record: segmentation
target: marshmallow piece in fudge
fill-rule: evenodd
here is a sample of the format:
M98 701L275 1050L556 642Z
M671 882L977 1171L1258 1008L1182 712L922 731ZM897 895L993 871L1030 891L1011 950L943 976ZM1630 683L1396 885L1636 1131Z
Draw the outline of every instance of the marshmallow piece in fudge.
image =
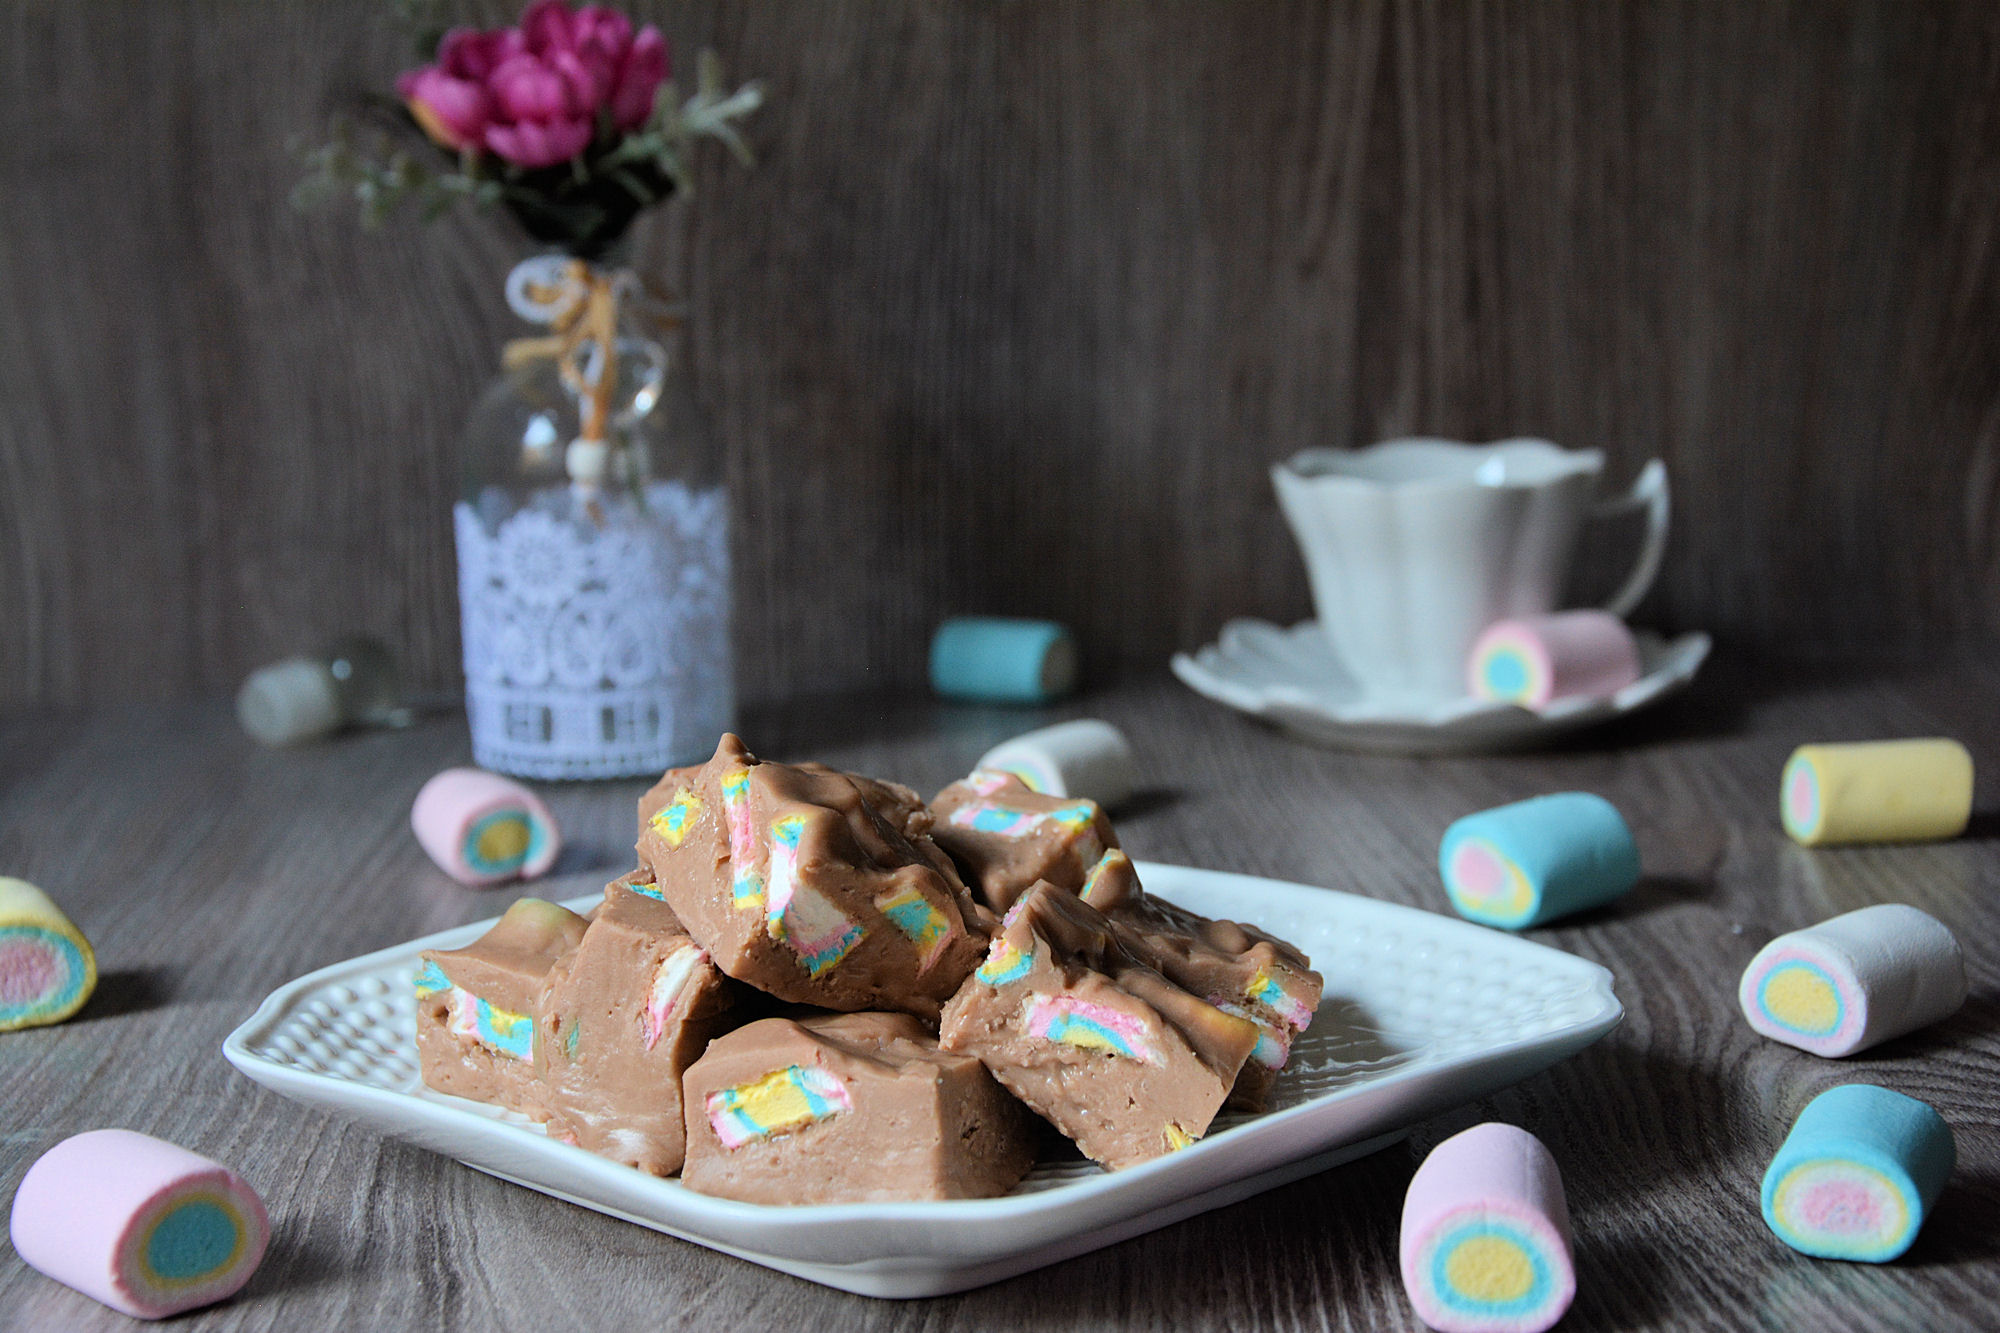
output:
M1253 926L1206 918L1143 891L1128 855L1116 848L1107 851L1086 879L1081 898L1105 914L1121 944L1136 957L1178 985L1229 1013L1251 1020L1259 1030L1258 1042L1238 1077L1229 1105L1251 1110L1263 1110L1276 1077L1288 1061L1292 1042L1310 1023L1322 996L1324 983L1302 952Z
M986 907L1002 914L1035 883L1042 880L1076 892L1105 850L1119 846L1117 836L1097 804L1087 799L1049 797L1031 789L1012 773L982 769L944 788L932 802L935 841L956 860Z
M665 905L665 898L658 886L651 869L642 865L610 881L605 886L603 904L592 910L594 914L617 903L640 897L658 904Z
M551 967L538 1003L534 1061L541 1079L551 1135L657 1176L679 1171L686 1146L680 1080L714 1034L731 1002L727 983L664 902L650 896L648 880L635 876L613 881L577 947Z
M931 1019L981 958L986 935L975 904L946 855L931 842L922 805L909 790L817 766L759 762L734 735L725 735L710 762L699 769L670 771L640 803L640 856L666 902L723 972L782 999L839 1010L898 1009Z
M869 1013L762 1019L716 1040L686 1074L687 1157L682 1182L698 1192L756 1203L793 1204L992 1197L1009 1192L1035 1159L1032 1119L973 1056L944 1052L921 1024L908 1014Z
M460 950L422 952L423 968L414 979L417 999L416 1033L423 1082L441 1092L500 1105L544 1119L547 1115L534 1060L535 1009L548 971L580 942L587 926L583 918L556 904L532 897L517 900L488 932Z
M1130 954L1104 916L1069 891L1041 882L1018 900L992 943L987 959L946 1007L942 1017L941 1046L977 1055L1005 1086L1070 1137L1087 1156L1113 1169L1149 1160L1199 1139L1219 1112L1260 1035L1256 1025L1184 990Z

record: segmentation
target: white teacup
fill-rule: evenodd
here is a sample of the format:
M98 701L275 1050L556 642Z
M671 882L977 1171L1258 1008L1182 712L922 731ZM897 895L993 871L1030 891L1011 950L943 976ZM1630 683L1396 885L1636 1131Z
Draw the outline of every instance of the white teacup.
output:
M1355 451L1311 448L1272 468L1279 501L1303 553L1319 621L1338 659L1369 694L1388 698L1450 699L1464 694L1465 662L1476 635L1495 620L1556 610L1584 520L1646 509L1649 529L1629 577L1602 609L1623 617L1641 601L1658 572L1668 530L1669 489L1661 462L1649 461L1627 495L1606 501L1594 500L1605 457L1597 450L1566 450L1542 439L1512 439L1478 447L1436 439L1398 439Z

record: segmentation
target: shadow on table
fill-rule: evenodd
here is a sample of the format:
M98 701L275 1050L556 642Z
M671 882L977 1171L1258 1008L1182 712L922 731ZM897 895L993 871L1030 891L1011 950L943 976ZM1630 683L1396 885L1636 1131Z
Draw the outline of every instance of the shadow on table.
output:
M828 695L808 695L756 704L742 710L738 732L754 754L787 762L822 761L830 754L897 735L935 732L947 736L969 734L972 754L1010 735L1046 724L1048 710L991 708L945 703L915 691L878 690Z
M1565 928L1585 928L1635 920L1654 913L1701 902L1714 893L1715 885L1709 880L1687 876L1647 874L1630 892L1610 903L1548 924Z
M1543 1135L1559 1161L1589 1161L1590 1169L1571 1185L1586 1205L1610 1208L1662 1184L1678 1188L1690 1180L1710 1182L1760 1178L1763 1165L1749 1129L1763 1120L1742 1080L1674 1052L1651 1049L1615 1034L1550 1071L1565 1092L1559 1116ZM1525 1126L1542 1134L1533 1122Z
M1977 840L1984 841L2000 839L2000 809L1975 810L1972 812L1961 838L1967 840Z
M1722 738L1745 733L1753 706L1799 686L1800 680L1813 677L1791 669L1772 670L1718 647L1686 690L1654 706L1587 728L1554 741L1546 752L1558 754L1603 752L1641 747L1663 742Z
M1398 1143L1354 1161L1123 1242L960 1295L928 1302L926 1324L1029 1331L1154 1326L1226 1329L1269 1323L1274 1312L1296 1311L1309 1316L1337 1306L1356 1327L1400 1327L1409 1310L1397 1275L1397 1233L1401 1203L1416 1161L1406 1145Z
M1879 1327L1946 1328L1991 1327L1990 1310L1979 1306L1977 1317L1964 1305L1965 1295L1955 1296L1956 1309L1901 1307L1909 1322L1896 1322L1894 1300L1915 1294L1911 1279L1937 1268L1969 1273L2000 1258L2000 1174L1980 1173L1952 1177L1909 1251L1887 1265L1852 1264L1815 1259L1786 1249L1766 1233L1759 1238L1775 1247L1755 1322L1747 1326L1776 1333L1789 1333L1797 1328L1850 1328L1855 1311L1874 1310L1885 1320Z
M1676 1311L1702 1306L1704 1294L1689 1291L1688 1254L1673 1238L1673 1217L1692 1206L1736 1209L1754 1196L1762 1166L1759 1147L1740 1127L1758 1120L1753 1096L1739 1080L1678 1053L1651 1049L1615 1035L1550 1071L1559 1102L1522 1123L1543 1138L1563 1169L1573 1224L1578 1289L1575 1306L1560 1326L1567 1330L1616 1330L1672 1324ZM1545 1098L1548 1086L1532 1080L1522 1091Z
M1958 1172L1951 1177L1909 1251L1897 1264L1912 1268L1988 1263L2000 1258L2000 1172Z
M69 1023L84 1024L150 1009L165 1003L172 995L173 970L163 968L124 968L100 974L95 991L82 1010Z
M1946 1018L1921 1029L1870 1048L1856 1056L1856 1060L1905 1060L1918 1061L1937 1056L1964 1052L1970 1043L2000 1031L2000 996L1990 991L1979 991L1970 995L1958 1011Z
M282 1293L289 1294L346 1280L350 1277L352 1252L321 1238L306 1218L294 1217L274 1222L265 1258L242 1294L245 1299Z
M1709 691L1699 679L1689 690L1656 706L1598 724L1553 740L1544 751L1550 754L1582 754L1629 750L1666 742L1721 739L1746 733L1749 700L1741 693Z
M555 863L547 873L549 879L588 874L596 878L604 879L633 867L635 853L630 845L604 845L593 843L565 842Z
M1162 787L1150 787L1133 792L1117 805L1111 812L1121 821L1129 819L1135 820L1172 807L1182 798L1179 789Z
M1747 733L1752 714L1762 705L1781 699L1805 699L1833 693L1848 693L1909 678L1910 665L1886 661L1790 661L1732 652L1720 645L1691 685L1682 693L1649 708L1586 729L1552 743L1549 753L1589 753L1635 748L1663 742L1724 738Z
M1674 1282L1657 1239L1647 1236L1608 1238L1585 1232L1575 1236L1573 1254L1578 1287L1572 1308L1560 1325L1568 1333L1581 1333L1588 1330L1620 1330L1653 1326L1666 1321L1673 1303L1669 1294Z

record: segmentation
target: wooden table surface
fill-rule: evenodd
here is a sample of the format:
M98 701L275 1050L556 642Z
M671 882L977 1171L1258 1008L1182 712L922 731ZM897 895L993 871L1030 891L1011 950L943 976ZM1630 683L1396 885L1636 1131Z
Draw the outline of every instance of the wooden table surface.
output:
M499 911L518 891L470 892L441 877L411 839L406 812L423 778L469 752L457 718L287 753L245 742L222 705L0 721L0 871L41 883L94 939L104 977L90 1006L68 1025L0 1037L0 1189L8 1197L35 1156L70 1133L112 1124L151 1132L238 1166L270 1204L275 1236L264 1266L237 1300L177 1325L201 1329L472 1328L1417 1329L1395 1274L1399 1198L1423 1151L1479 1119L1510 1119L1541 1136L1563 1167L1577 1238L1580 1294L1564 1328L1971 1329L2000 1323L2000 820L1979 816L1966 839L1928 846L1806 852L1784 839L1775 820L1777 776L1789 748L1804 741L1951 733L1983 764L1980 809L2000 807L2000 674L1974 666L1907 675L1755 671L1721 660L1684 700L1535 757L1417 760L1340 755L1289 742L1159 678L1100 693L1046 715L875 699L803 704L745 719L746 739L769 758L822 760L935 790L999 738L1053 716L1104 715L1131 734L1154 788L1118 824L1135 856L1297 880L1443 911L1434 852L1445 825L1468 811L1551 790L1586 787L1614 800L1633 823L1648 875L1619 905L1531 936L1610 967L1628 1018L1596 1047L1514 1088L1421 1125L1405 1145L1087 1257L953 1298L893 1303L838 1293L526 1191L262 1091L223 1062L219 1043L268 991L308 969ZM1930 1101L1955 1129L1960 1165L1928 1226L1904 1260L1881 1267L1812 1261L1783 1248L1762 1226L1755 1201L1762 1168L1798 1110L1821 1089L1862 1078ZM1752 1035L1733 1001L1740 969L1772 934L1874 902L1913 902L1951 925L1965 947L1974 996L1956 1018L1847 1062L1826 1062ZM629 863L638 781L548 788L570 841L546 896L586 892ZM132 1326L8 1257L0 1263L0 1327L76 1330Z

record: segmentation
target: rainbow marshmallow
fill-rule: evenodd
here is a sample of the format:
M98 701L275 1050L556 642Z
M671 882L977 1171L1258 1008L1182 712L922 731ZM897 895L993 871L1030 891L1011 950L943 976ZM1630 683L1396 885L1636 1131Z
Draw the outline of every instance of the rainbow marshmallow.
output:
M120 1128L81 1133L53 1147L31 1166L14 1198L9 1226L14 1246L30 1267L108 1306L140 1319L159 1319L222 1300L236 1293L256 1271L269 1240L269 1218L256 1192L234 1171L164 1141Z
M0 1032L61 1022L75 1014L88 1000L98 979L94 953L87 939L46 894L26 881L0 876Z
M1085 802L1077 805L1064 807L1048 812L1048 817L1065 829L1073 834L1092 828L1097 812L1095 802ZM1093 862L1100 858L1103 848L1097 846L1094 836L1086 843L1079 843L1079 847L1086 846L1098 848L1084 859Z
M497 1007L452 983L434 961L426 959L422 968L413 979L414 995L419 1001L441 993L448 996L450 1017L446 1027L454 1034L478 1043L499 1055L522 1061L533 1061L533 1022L530 1016Z
M975 972L976 979L989 986L998 987L1010 984L1026 976L1033 966L1034 956L1032 952L1016 948L1005 936L996 934L990 946L987 959Z
M501 1055L524 1061L531 1061L533 1056L533 1021L532 1016L501 1009L460 989L454 996L454 1015L450 1031L476 1041Z
M1969 993L1961 949L1951 930L1919 909L1903 904L1880 904L1835 917L1816 926L1776 937L1753 957L1739 982L1739 1002L1752 1028L1764 1035L1819 1056L1834 1058L1850 1055L1947 1017L1958 1010Z
M906 887L898 891L878 897L873 904L897 931L909 939L918 951L921 971L928 971L952 937L953 929L947 917L916 888Z
M1146 1039L1143 1022L1130 1013L1066 996L1037 997L1030 1006L1026 1025L1031 1036L1085 1050L1096 1050L1148 1064L1158 1063L1158 1056Z
M721 781L725 816L729 837L732 867L732 902L738 910L765 911L765 873L757 864L759 850L748 800L749 774L748 768L738 768L726 774Z
M1247 991L1247 998L1259 1006L1277 1015L1292 1032L1302 1032L1310 1023L1316 1009L1289 992L1264 970L1260 968L1253 976Z
M1007 806L991 800L981 800L967 804L953 811L949 818L951 824L981 832L1012 838L1027 837L1043 824L1047 817L1043 814Z
M679 848L705 805L699 795L690 788L682 787L669 804L654 813L649 821L651 826L671 847Z
M1419 1318L1441 1333L1539 1333L1557 1323L1574 1298L1575 1284L1569 1221L1559 1170L1545 1147L1532 1134L1511 1125L1487 1122L1439 1143L1412 1177L1404 1203L1399 1246L1403 1283Z
M1249 1059L1273 1071L1282 1070L1288 1062L1293 1039L1309 1025L1315 1010L1287 990L1266 971L1260 968L1253 975L1244 992L1242 1004L1224 995L1209 994L1208 1001L1224 1012L1249 1021L1257 1027L1259 1036Z
M1293 1034L1293 1030L1282 1023L1273 1021L1260 1009L1236 1003L1219 996L1209 996L1210 1003L1223 1012L1250 1022L1258 1028L1258 1038L1249 1058L1256 1063L1275 1072L1283 1069L1288 1061Z
M765 903L766 929L770 937L788 945L812 977L819 977L838 964L864 937L864 931L823 895L799 882L800 844L806 822L801 815L781 816L773 825Z
M819 1121L853 1109L852 1097L843 1081L833 1073L815 1066L791 1065L749 1083L724 1088L707 1096L704 1109L718 1138L725 1148L733 1150L756 1140Z
M1471 694L1483 700L1513 703L1539 710L1560 699L1572 697L1601 698L1615 693L1641 678L1641 662L1634 636L1619 618L1604 611L1580 610L1500 621L1488 627L1475 641L1466 673Z
M1765 1223L1787 1246L1816 1257L1880 1263L1895 1259L1909 1248L1955 1164L1955 1144L1949 1127L1933 1108L1910 1097L1868 1084L1848 1084L1823 1092L1805 1107L1767 1169L1761 1187L1761 1207Z
M1796 841L1806 846L1936 840L1957 837L1970 821L1975 768L1968 750L1955 740L1937 738L1798 747L1789 759L1781 776L1780 807L1784 829Z
M683 992L698 967L709 958L704 950L691 942L665 955L649 988L647 1002L641 1016L641 1033L645 1050L652 1051L665 1033ZM579 1025L572 1024L568 1033L569 1053L573 1058Z
M560 831L545 803L526 787L505 777L473 768L453 768L437 774L424 784L412 806L411 824L419 843L442 871L467 886L485 887L516 879L534 879L549 871L561 849Z
M1440 844L1439 869L1454 908L1469 920L1517 931L1616 899L1638 883L1640 857L1629 828L1615 807L1594 793L1574 792L1548 795L1466 816L1450 826Z

